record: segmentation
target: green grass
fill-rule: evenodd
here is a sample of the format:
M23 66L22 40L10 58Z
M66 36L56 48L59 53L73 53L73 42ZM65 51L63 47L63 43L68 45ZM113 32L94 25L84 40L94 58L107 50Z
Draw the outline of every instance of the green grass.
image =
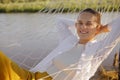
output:
M19 3L21 2L11 3L0 3L0 10L1 14L2 12L6 13L15 12L38 12L38 11L46 13L49 12L51 13L56 12L56 13L59 12L77 12L84 9L84 8L89 7L95 9L99 11L120 11L120 5L119 7L120 1L116 2L109 2L108 4L108 2L104 0L104 2L100 3L99 4L98 0L94 0L94 2L91 0L78 1L76 0L70 0L69 2L67 1L62 2L62 0L55 1L51 0L53 1L43 1L27 2L23 2Z

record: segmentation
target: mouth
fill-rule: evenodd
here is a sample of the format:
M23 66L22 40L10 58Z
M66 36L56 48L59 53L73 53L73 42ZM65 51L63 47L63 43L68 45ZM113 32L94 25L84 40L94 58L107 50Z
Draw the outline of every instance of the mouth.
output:
M88 34L90 32L86 31L80 31L81 34Z

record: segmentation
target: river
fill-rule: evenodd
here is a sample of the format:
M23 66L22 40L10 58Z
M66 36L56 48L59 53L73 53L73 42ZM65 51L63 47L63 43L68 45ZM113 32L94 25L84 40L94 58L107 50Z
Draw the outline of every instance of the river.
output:
M26 68L30 68L35 65L41 60L49 53L58 45L58 37L57 32L55 26L56 26L55 21L56 23L56 17L64 17L73 19L77 19L76 18L78 14L76 13L72 13L60 14L62 13L56 14L52 14L34 13L15 13L5 14L1 13L0 16L0 50L1 50L14 61L20 65ZM120 13L115 12L117 13L102 13L102 23L105 24L111 21L119 16L120 14ZM108 57L107 62L108 64L112 64L108 61L111 60L113 58L114 54L112 54ZM113 53L115 53L118 49L118 47L114 49Z

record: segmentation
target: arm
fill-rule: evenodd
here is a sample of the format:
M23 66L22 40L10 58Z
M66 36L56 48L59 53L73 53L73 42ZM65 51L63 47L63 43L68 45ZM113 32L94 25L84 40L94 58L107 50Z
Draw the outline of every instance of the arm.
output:
M57 28L56 26L59 36L59 40L60 42L63 41L63 40L71 35L73 35L73 34L70 29L70 27L74 27L75 25L75 21L71 20L72 19L61 18L57 18Z
M37 64L34 68L30 69L30 71L34 72L39 71L44 72L45 71L52 65L53 61L54 58L59 55L63 53L61 52L63 52L70 49L70 48L76 44L73 44L77 42L77 40L75 36L73 36L73 34L69 29L70 26L74 25L74 21L66 19L60 18L59 18L57 22L57 28L60 36L60 40L62 41L53 51L48 54L49 55L45 57L41 62Z
M96 51L99 52L94 54L103 56L104 59L109 55L112 50L120 40L120 17L116 19L107 24L108 25L104 27L108 28L106 29L110 31L109 32L107 36L105 37L106 38L101 41L93 45L96 46L97 50L96 48Z
M33 72L34 72L38 71L43 72L47 70L53 63L53 59L57 56L61 54L66 51L70 50L73 46L75 46L78 41L78 39L74 36L70 36L63 41L62 42L61 44L60 44L51 52L40 62L33 68L29 70Z
M104 41L101 42L106 43L102 46L107 46L112 43L116 43L119 42L120 38L120 17L118 17L118 18L114 20L107 24L107 27L109 30L110 31L106 38L105 37Z

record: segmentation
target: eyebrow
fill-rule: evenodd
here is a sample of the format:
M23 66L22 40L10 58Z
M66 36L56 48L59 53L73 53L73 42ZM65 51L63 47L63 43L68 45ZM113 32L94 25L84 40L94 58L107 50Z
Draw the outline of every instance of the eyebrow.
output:
M97 22L95 21L86 21L89 22ZM80 20L78 20L78 22L83 22Z
M81 20L77 20L77 22L83 22Z
M86 21L89 22L95 22L93 21Z

